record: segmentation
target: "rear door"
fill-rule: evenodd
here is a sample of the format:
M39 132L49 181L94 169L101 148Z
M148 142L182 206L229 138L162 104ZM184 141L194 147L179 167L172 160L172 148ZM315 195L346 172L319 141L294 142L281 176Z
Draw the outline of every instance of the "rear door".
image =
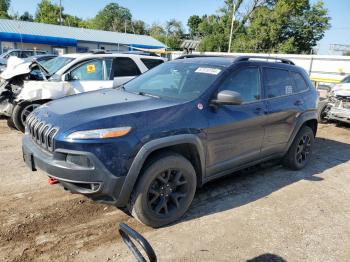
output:
M285 69L269 67L263 67L263 80L265 97L268 109L266 122L265 125L265 135L262 147L262 156L268 156L276 153L280 153L284 151L287 144L296 124L298 116L304 111L304 101L302 95L303 90L299 90L294 79L293 73Z
M230 90L240 93L243 101L242 105L229 105L219 106L216 112L209 116L209 127L207 131L207 165L209 177L242 165L251 161L258 160L260 156L261 147L264 135L264 126L266 107L265 102L261 100L261 80L259 67L255 66L249 66L232 71L230 75L223 81L217 92L224 90Z

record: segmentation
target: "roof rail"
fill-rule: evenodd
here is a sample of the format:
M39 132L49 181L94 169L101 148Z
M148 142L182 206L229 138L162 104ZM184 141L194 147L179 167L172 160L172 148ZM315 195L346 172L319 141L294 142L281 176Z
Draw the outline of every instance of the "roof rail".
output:
M295 63L288 59L276 57L266 56L238 56L235 60L235 62L248 61L251 59L266 59L266 61L271 60L275 60L276 63L278 60L282 63L291 65L295 65Z
M96 50L91 50L90 53L95 54L110 54L112 53L102 49L94 49Z
M224 57L226 56L212 55L205 55L189 54L185 54L187 55L182 55L174 59L175 60L183 59L194 58L209 57ZM229 57L228 55L227 57Z

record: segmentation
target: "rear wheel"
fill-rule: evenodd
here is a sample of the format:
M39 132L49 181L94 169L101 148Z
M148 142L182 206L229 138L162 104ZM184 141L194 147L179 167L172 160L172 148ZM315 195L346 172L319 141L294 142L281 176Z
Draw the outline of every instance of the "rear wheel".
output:
M178 219L186 212L192 201L196 190L196 174L192 165L187 159L176 153L170 153L153 159L145 168L136 186L131 198L129 208L132 215L143 224L153 227L159 227L171 223Z
M26 131L25 130L25 124L26 120L30 113L43 104L45 103L43 102L24 102L15 106L11 117L12 121L13 122L15 127L22 132Z
M287 153L283 159L283 164L288 167L294 170L298 170L304 168L310 160L312 152L312 148L314 143L314 134L311 128L307 126L303 126L295 138Z

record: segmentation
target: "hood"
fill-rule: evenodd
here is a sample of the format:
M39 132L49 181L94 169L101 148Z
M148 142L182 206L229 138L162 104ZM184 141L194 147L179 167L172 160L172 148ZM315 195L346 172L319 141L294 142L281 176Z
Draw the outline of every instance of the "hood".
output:
M350 90L350 83L339 83L341 84L336 84L336 85L332 87L332 91L333 91L339 90L346 89Z
M6 68L1 74L1 78L8 80L16 76L30 73L31 69L31 66L32 62L24 62L24 64L22 59L22 63L18 64L8 64Z
M139 95L120 90L112 89L105 89L97 91L84 93L79 95L74 95L51 102L41 107L37 112L38 117L42 120L58 127L63 130L66 130L74 128L82 130L86 129L105 128L125 123L130 124L130 115L141 112L155 110L171 106L178 104L178 102L144 96Z

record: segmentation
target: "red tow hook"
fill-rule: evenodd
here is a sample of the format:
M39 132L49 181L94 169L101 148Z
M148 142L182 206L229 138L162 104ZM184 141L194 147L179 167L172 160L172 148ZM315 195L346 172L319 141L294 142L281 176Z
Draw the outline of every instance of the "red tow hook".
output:
M56 179L49 177L48 182L50 185L54 185L59 183L60 182Z

